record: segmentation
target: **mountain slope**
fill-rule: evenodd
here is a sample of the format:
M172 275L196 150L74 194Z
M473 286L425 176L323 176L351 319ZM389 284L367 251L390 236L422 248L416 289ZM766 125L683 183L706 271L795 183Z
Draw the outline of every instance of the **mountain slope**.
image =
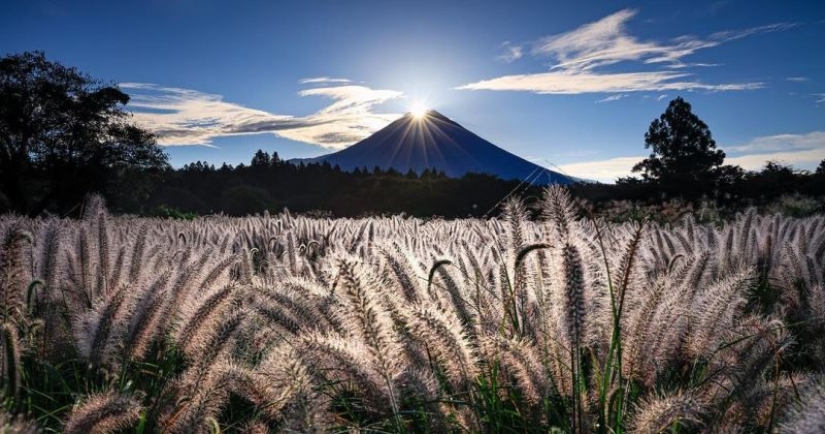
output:
M492 174L506 180L514 179L525 180L534 184L573 183L575 179L544 168L503 150L435 111L429 111L421 118L408 114L363 140L343 150L331 154L309 159L291 160L307 164L326 162L347 171L365 167L370 170L377 166L384 170L391 168L403 173L412 170L419 173L426 169L441 171L450 177L460 177L469 172Z

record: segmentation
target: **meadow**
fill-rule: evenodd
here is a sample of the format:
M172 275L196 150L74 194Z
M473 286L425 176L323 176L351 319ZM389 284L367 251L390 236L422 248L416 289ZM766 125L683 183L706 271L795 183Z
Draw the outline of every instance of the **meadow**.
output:
M81 220L0 216L0 293L2 297L1 425L8 432L206 432L640 432L771 432L816 433L825 429L825 217L762 216L751 210L717 225L699 224L690 214L674 223L640 222L613 223L579 216L567 191L557 186L545 191L538 220L529 219L522 203L509 201L500 219L424 220L410 218L320 219L280 214L241 218L210 216L189 221L111 216L100 199L88 200Z

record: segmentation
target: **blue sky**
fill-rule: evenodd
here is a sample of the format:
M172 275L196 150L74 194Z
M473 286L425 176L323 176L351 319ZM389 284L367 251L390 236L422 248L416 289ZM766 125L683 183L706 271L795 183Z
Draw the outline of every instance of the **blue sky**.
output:
M825 2L813 1L539 1L355 1L327 0L237 1L153 0L134 2L32 0L3 4L0 19L0 54L43 49L48 57L119 85L131 95L135 120L156 131L176 167L194 160L231 163L248 162L256 149L275 151L283 158L318 156L352 144L403 114L415 101L422 101L504 149L531 160L581 177L609 181L629 173L630 166L646 156L643 134L672 98L680 94L709 126L719 147L728 153L727 162L758 170L768 158L809 170L825 157L825 62L821 41L825 41Z

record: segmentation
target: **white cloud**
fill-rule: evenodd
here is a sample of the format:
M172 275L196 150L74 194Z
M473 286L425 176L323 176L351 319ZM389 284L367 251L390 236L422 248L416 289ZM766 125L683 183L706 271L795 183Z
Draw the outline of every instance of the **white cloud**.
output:
M817 149L811 149L798 151L778 152L764 154L746 155L726 158L725 164L738 165L744 169L757 171L762 169L768 161L777 162L784 165L792 165L797 169L813 170L825 157L825 147Z
M342 78L334 78L323 76L325 77L320 77L304 78L299 81L300 84L320 84L351 83L352 81L348 79Z
M668 95L666 94L661 94L655 99L658 101L660 101L668 97Z
M617 178L631 175L631 171L633 166L643 160L644 156L637 157L621 157L605 160L584 162L565 164L560 166L563 172L575 177L607 183L611 183L615 182Z
M389 90L374 90L364 86L352 85L310 89L299 92L299 96L322 96L336 101L334 103L318 112L320 114L360 114L368 115L373 105L379 104L391 99L397 98L403 95L401 92Z
M673 71L698 66L716 66L708 63L685 63L682 59L700 50L715 47L726 42L756 34L780 31L790 28L795 24L780 23L740 30L718 32L702 39L692 36L681 36L664 43L653 41L642 41L627 32L626 23L637 14L635 10L625 9L566 33L543 38L534 44L531 53L536 56L549 56L557 62L547 72L504 76L463 85L457 88L468 90L500 90L523 91L547 94L573 94L595 92L686 90L724 91L757 89L763 87L763 83L753 82L706 84L691 78L691 73ZM643 65L662 66L664 70L621 72L598 71L620 62L635 62Z
M767 25L755 27L747 29L724 31L713 33L710 38L714 40L725 41L729 41L739 39L756 34L765 33L770 33L787 30L798 26L798 23L776 23Z
M657 52L657 45L653 43L643 43L625 33L625 23L637 13L632 10L622 10L593 23L586 24L573 31L553 36L545 37L538 41L532 50L533 54L542 55L548 55L556 58L558 62L552 69L565 69L586 70L627 60L638 60Z
M759 170L765 166L766 162L773 161L793 166L798 169L813 170L825 157L825 131L814 131L809 133L799 134L781 134L754 138L747 143L724 148L729 151L725 163L739 165L747 170Z
M510 63L519 59L523 57L523 46L513 44L508 41L503 42L499 48L505 51L496 58L505 62Z
M800 134L781 134L754 138L747 143L735 146L720 146L728 155L723 164L740 165L743 169L757 171L762 169L769 160L787 165L792 165L798 169L813 170L825 157L825 131L815 131L810 133ZM615 182L616 178L634 175L631 170L633 166L647 157L642 155L637 157L621 157L604 160L573 163L560 166L564 171L572 176L604 182Z
M121 83L120 87L130 94L131 99L128 106L137 122L156 134L160 145L210 145L214 138L220 137L267 133L328 148L339 149L364 138L401 115L399 114L372 112L374 106L402 96L401 92L386 90L375 90L364 86L346 85L311 89L300 92L300 96L321 96L335 100L332 104L309 116L280 115L224 101L222 96L193 90L142 83Z
M804 134L783 134L768 136L758 137L747 143L725 148L726 150L736 152L757 152L780 151L820 148L825 149L825 131L815 131Z
M596 101L596 103L603 103L617 101L621 99L625 98L629 96L629 94L615 94L606 97L602 99Z
M540 94L556 94L609 93L645 91L690 90L722 91L759 89L763 87L763 83L742 83L710 85L683 79L691 74L668 71L640 72L603 74L589 72L555 71L543 73L504 76L465 85L458 88L466 90L529 91Z
M721 66L724 64L716 63L683 63L675 63L666 65L667 68L672 69L682 69L694 67L710 67Z
M825 93L817 93L811 95L819 98L815 101L817 105L818 104L825 103Z
M805 82L809 81L809 78L808 77L798 76L795 76L791 77L787 77L786 79L787 81L796 82Z

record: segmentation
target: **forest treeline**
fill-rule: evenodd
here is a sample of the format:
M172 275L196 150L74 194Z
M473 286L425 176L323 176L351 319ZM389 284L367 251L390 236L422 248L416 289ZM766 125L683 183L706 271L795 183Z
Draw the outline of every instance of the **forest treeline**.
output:
M460 178L451 178L434 171L400 173L394 170L365 169L347 172L326 164L297 165L279 158L277 154L258 151L248 164L216 166L207 162L197 161L176 169L167 166L162 168L107 170L103 180L91 167L73 177L62 178L61 190L76 192L63 200L50 202L40 213L78 216L87 183L83 176L94 176L98 179L96 191L105 197L112 211L125 214L182 217L220 213L239 216L265 212L277 213L286 209L296 213L335 217L349 217L402 213L410 216L458 218L496 216L500 204L506 197L520 197L528 202L540 195L540 188L514 180L505 181L488 174L468 174ZM750 206L764 206L790 194L804 196L816 201L820 213L825 211L825 163L813 172L795 170L791 167L771 162L759 171L747 172L720 188L701 184L664 185L660 183L624 181L617 184L583 183L571 186L571 193L598 209L620 200L642 205L659 205L675 199L687 203L711 203L734 212ZM0 191L0 212L15 212L12 206ZM28 192L37 198L38 184L28 184ZM32 168L26 179L38 179L37 169Z
M492 175L468 174L461 178L449 178L438 172L426 171L420 174L375 168L346 172L327 164L296 165L280 159L277 154L258 151L249 164L215 166L204 162L194 162L176 170L170 169L158 173L143 199L134 197L131 191L118 189L120 197L111 197L113 208L121 212L148 215L172 215L224 213L231 215L244 215L264 212L279 212L286 208L293 212L340 217L401 213L419 217L443 216L448 218L481 217L498 214L501 201L509 196L519 197L528 201L540 195L540 187L521 183L517 180L504 181ZM584 183L571 186L573 195L598 207L617 201L629 201L642 204L653 205L676 199L689 203L703 201L736 211L751 206L763 206L785 196L794 194L814 198L825 198L825 163L815 172L800 171L770 161L761 171L746 172L720 189L710 189L708 185L694 184L672 186L646 182L623 182L616 184Z
M405 214L413 216L437 216L452 217L483 216L496 209L501 200L511 194L539 194L539 189L516 181L503 181L494 176L483 174L469 174L461 178L448 178L442 173L426 170L419 174L412 172L403 174L391 169L356 170L352 172L343 171L328 164L297 165L280 159L277 154L258 151L250 163L233 166L225 164L219 167L200 161L188 164L177 170L164 171L148 199L142 203L119 199L116 206L123 206L122 211L157 215L166 212L208 214L222 212L231 215L246 215L267 211L280 212L285 208L298 213L311 213L321 216L348 217L383 214Z

